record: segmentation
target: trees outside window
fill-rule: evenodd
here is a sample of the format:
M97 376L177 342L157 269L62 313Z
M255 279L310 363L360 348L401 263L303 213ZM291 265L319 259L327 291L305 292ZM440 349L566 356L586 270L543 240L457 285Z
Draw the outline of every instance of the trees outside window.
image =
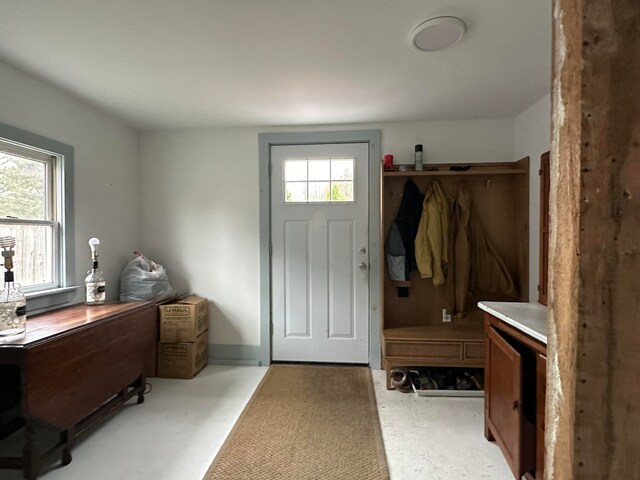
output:
M0 141L0 236L11 236L16 238L14 269L16 281L27 291L53 288L59 285L58 258L59 207L60 203L59 194L56 190L55 172L61 158L52 153L38 150L4 141Z

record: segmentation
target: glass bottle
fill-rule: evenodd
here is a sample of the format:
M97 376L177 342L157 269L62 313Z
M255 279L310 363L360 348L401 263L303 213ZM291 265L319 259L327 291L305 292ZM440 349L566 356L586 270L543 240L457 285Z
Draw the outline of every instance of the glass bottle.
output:
M0 336L7 336L20 334L25 332L27 319L26 310L26 299L20 288L19 284L14 283L14 277L11 271L4 272L4 281L3 288L0 292Z
M96 305L105 303L106 297L106 286L104 276L102 271L98 270L98 261L94 259L92 267L87 273L85 280L86 296L85 304L90 305Z

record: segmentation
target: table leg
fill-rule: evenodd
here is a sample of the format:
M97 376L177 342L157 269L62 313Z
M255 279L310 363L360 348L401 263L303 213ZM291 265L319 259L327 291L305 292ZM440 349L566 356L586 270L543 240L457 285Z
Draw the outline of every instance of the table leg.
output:
M35 480L37 477L39 472L38 457L36 450L35 428L31 422L27 421L24 429L25 435L25 444L23 452L23 475L26 480Z
M144 397L144 393L146 385L146 375L142 374L140 378L140 384L137 401L137 404L141 404L145 401Z
M61 454L61 462L63 466L67 465L72 462L71 449L73 448L75 437L75 433L73 429L69 429L60 433L60 442L64 447Z

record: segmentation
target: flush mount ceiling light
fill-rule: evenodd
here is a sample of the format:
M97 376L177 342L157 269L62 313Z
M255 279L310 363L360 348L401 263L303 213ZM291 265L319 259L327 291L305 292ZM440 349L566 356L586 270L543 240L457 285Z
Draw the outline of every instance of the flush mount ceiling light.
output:
M432 18L426 21L417 26L413 31L411 35L412 45L419 50L431 52L446 49L456 44L462 39L466 29L465 23L460 19L456 17L446 16Z

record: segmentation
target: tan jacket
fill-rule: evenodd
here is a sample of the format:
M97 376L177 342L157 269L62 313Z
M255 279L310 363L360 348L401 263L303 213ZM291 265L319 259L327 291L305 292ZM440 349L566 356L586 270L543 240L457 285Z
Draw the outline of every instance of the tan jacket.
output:
M471 232L470 228L471 206L471 198L467 189L459 182L455 207L455 220L457 227L454 244L455 258L455 278L453 282L455 286L455 308L454 313L464 313L469 290L469 286L471 275Z
M470 193L461 182L458 187L455 205L455 215L457 226L454 249L455 253L455 279L450 279L454 282L455 308L455 313L464 315L466 308L466 302L472 292L488 294L498 293L502 298L515 299L518 293L512 277L506 265L495 247L485 232L479 219L473 210Z
M415 241L415 253L417 265L422 278L432 278L435 286L443 285L446 281L444 270L448 261L449 226L448 222L449 202L445 193L438 182L434 180L428 187L423 203L423 209Z

